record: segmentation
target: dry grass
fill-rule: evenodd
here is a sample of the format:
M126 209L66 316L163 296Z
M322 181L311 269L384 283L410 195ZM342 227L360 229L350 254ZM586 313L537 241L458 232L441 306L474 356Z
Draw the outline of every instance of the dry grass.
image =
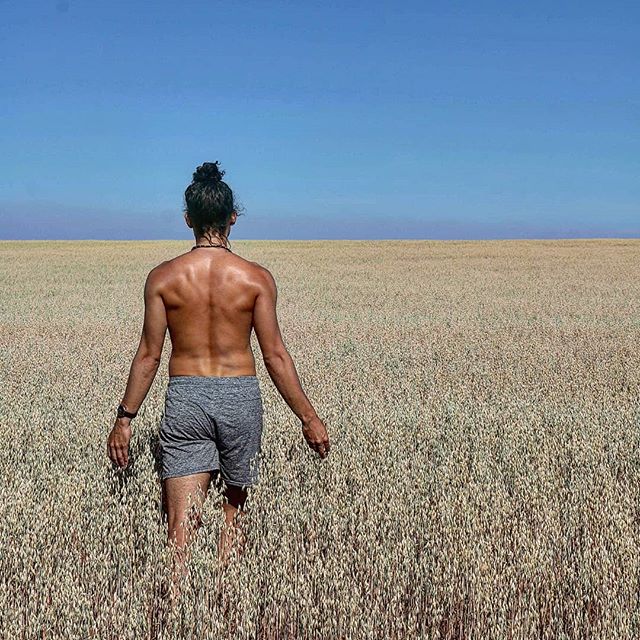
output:
M362 639L366 638L545 639L634 638L640 637L640 294L640 240L429 242L232 242L235 251L270 268L279 284L279 314L284 336L309 396L329 427L333 446L328 460L320 461L304 444L297 421L269 380L252 337L265 409L262 481L251 497L246 555L223 572L218 570L216 542L222 518L216 494L208 500L181 606L165 621L164 638ZM186 242L0 242L2 312L0 319L0 638L151 639L160 582L168 565L153 448L162 412L170 347L168 337L160 372L133 427L132 466L124 474L113 471L104 446L141 330L143 278L152 266L191 247Z

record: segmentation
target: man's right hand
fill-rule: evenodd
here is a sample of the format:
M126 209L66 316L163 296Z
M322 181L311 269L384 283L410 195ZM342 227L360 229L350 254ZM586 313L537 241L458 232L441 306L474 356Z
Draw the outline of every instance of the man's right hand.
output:
M117 418L113 427L108 437L107 444L107 453L113 463L123 469L128 465L129 459L129 445L131 437L131 425L130 427L131 418Z
M326 458L330 449L330 444L328 434L325 426L318 416L315 417L303 422L302 428L304 437L310 447L311 448L318 453L321 458Z

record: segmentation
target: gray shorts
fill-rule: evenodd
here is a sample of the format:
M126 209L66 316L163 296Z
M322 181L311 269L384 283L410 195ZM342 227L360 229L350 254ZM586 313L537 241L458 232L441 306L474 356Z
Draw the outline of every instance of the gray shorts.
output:
M219 377L211 376L170 376L166 393L164 413L159 432L159 453L162 479L209 471L219 470L222 478L227 484L246 488L258 482L263 422L263 412L261 392L256 375L250 376Z

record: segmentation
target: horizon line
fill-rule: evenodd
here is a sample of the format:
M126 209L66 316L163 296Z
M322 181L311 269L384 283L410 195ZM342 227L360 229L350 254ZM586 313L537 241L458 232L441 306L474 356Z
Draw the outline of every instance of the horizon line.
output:
M514 241L524 242L531 241L588 240L592 241L605 240L640 240L640 235L635 236L570 236L548 237L513 237L463 238L250 238L234 239L233 242L426 242L484 242L489 241L493 242ZM69 243L88 242L105 243L176 242L193 243L194 239L170 238L140 239L68 238L51 239L43 238L26 238L22 239L10 238L4 239L0 237L0 243L19 243L23 242L34 243Z

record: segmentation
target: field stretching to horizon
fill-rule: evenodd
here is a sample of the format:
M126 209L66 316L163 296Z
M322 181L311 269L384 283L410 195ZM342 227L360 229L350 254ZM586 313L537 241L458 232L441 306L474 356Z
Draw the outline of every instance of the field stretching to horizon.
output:
M179 606L166 614L159 632L160 586L169 569L155 448L168 376L169 336L158 374L133 426L130 467L123 473L112 468L105 445L141 333L144 277L154 265L189 250L193 241L0 241L0 639L171 639L497 639L633 639L640 633L640 240L434 241L233 241L233 251L270 269L278 285L278 311L282 332L305 390L329 430L333 449L322 461L304 443L298 421L278 394L264 367L255 335L251 337L265 407L261 482L250 495L244 555L223 571L216 557L222 517L219 494L209 493Z

